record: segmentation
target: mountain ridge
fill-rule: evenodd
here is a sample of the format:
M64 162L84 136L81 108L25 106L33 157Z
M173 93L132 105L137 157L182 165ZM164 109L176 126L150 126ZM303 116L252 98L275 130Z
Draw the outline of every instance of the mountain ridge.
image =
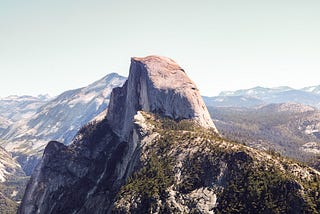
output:
M41 156L46 144L52 140L58 140L66 144L70 143L77 132L80 128L106 109L109 102L109 97L112 89L117 86L122 85L125 80L125 78L115 73L111 73L89 85L78 89L70 90L65 92L41 106L37 110L33 115L25 120L23 120L13 123L6 129L2 133L1 139L3 141L1 145L18 157L18 160L27 174L30 174Z
M73 143L68 146L52 140L47 146L42 159L32 175L18 213L111 213L190 213L239 212L256 213L259 209L268 212L316 212L320 207L320 202L317 197L320 184L320 173L313 169L271 154L259 151L240 144L228 141L220 137L213 123L206 124L208 111L204 105L200 95L192 81L182 82L183 90L179 90L180 83L173 85L164 84L168 90L164 90L162 83L153 82L150 74L157 73L159 79L165 78L169 83L175 80L176 74L185 76L185 71L175 65L171 67L172 59L152 56L140 59L132 58L129 77L124 86L113 89L107 117L101 121L88 124L80 130ZM179 103L173 102L172 98L179 99ZM194 106L194 102L199 106Z
M269 104L274 103L280 103L295 102L320 108L320 93L317 91L320 87L320 86L307 87L300 89L295 89L285 86L270 88L257 86L252 88L246 89L241 89L234 91L225 91L221 92L218 96L210 97L204 97L205 101L208 106L225 107L253 107L261 105Z
M213 123L197 88L194 83L190 80L180 66L172 60L168 58L156 56L150 56L143 58L132 58L128 80L122 88L117 88L111 93L112 100L109 106L109 112L107 115L107 119L111 126L113 126L114 131L126 139L132 128L131 120L138 110L144 110L148 112L155 112L161 115L177 120L192 118L205 127L215 128Z

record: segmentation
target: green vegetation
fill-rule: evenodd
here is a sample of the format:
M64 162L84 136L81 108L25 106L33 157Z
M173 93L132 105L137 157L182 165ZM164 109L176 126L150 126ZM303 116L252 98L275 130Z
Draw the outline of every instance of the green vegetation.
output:
M314 167L320 164L320 162L312 162L311 159L313 159L313 154L301 151L300 147L307 142L319 142L320 138L318 132L314 132L313 134L306 134L304 129L308 126L313 126L320 122L319 114L312 111L301 112L287 111L277 111L277 105L257 109L237 108L221 108L209 107L208 109L221 135L230 140L255 147L255 148L274 149L283 155L296 159L296 160L308 163L311 162L310 166Z
M311 158L308 162L308 166L309 165L314 168L318 170L319 172L320 170L320 155L315 155L315 156Z
M320 177L307 167L285 158L273 150L265 153L253 150L243 145L227 141L211 131L198 126L194 122L187 120L177 122L169 119L143 113L148 123L153 125L153 131L158 132L160 136L141 148L141 153L145 158L141 158L141 168L133 174L119 192L117 198L118 203L122 198L122 206L124 201L129 207L129 213L151 213L156 211L160 213L176 213L175 207L168 205L169 196L168 192L171 188L182 198L187 201L183 204L188 207L191 212L200 213L197 209L197 201L189 196L193 191L202 188L207 188L217 193L217 204L214 209L215 213L319 213L320 207ZM309 170L310 178L304 178L293 173L290 168L293 164L302 170ZM116 203L115 212L121 210L121 205Z
M137 208L143 213L153 213L157 208L157 200L163 200L168 197L167 188L173 184L173 175L171 167L172 163L171 163L170 159L159 158L154 154L152 154L146 165L141 169L137 172L133 174L133 176L129 178L126 185L121 188L119 197L127 194L134 195L140 202L140 206Z
M186 194L191 192L192 191L205 185L203 181L203 177L205 174L205 172L202 167L202 162L201 157L195 157L191 159L189 158L188 157L185 161L185 165L184 163L185 168L182 170L182 174L184 177L183 182L179 184L177 188L178 188L181 193Z
M144 115L153 126L154 124L154 131L160 133L160 137L155 139L146 149L149 151L148 159L144 161L144 166L130 177L125 185L121 189L118 194L118 200L128 195L133 195L135 199L140 202L138 207L134 208L141 213L151 213L158 209L162 212L168 212L168 207L159 207L158 200L165 201L168 197L168 188L174 184L174 174L173 170L174 160L170 153L173 148L177 146L177 143L183 140L189 140L196 137L191 135L189 131L194 131L201 128L189 120L185 120L178 122L166 118L162 118L158 116L146 114L144 112Z
M106 134L105 130L106 130L110 129L109 124L108 124L106 119L101 120L103 121L97 122L96 121L90 122L81 128L80 129L78 133L78 135L82 135L83 137L83 141L89 144L88 146L91 146L96 144L102 140L105 136Z
M304 196L299 193L304 188L310 188L310 185L306 184L302 187L295 179L281 172L273 166L266 168L255 168L252 163L244 162L242 163L230 163L229 167L230 167L225 189L220 196L220 202L216 210L217 213L255 213L259 210L259 213L317 213L320 207L319 199L310 194ZM318 186L312 187L312 191L319 191L319 188L320 180L311 183L314 185Z

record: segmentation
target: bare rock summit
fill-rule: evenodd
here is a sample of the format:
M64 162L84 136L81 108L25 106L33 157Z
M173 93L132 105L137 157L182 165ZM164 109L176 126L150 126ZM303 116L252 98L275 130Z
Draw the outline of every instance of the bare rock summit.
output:
M143 58L132 58L129 77L124 86L113 89L106 118L98 122L89 123L79 131L72 144L67 146L55 141L49 143L39 164L36 168L27 186L25 193L17 214L51 213L68 214L150 213L231 213L236 211L240 213L258 213L262 210L268 213L317 213L320 207L319 199L320 173L313 169L272 154L256 150L243 145L225 140L212 131L215 127L195 85L175 62L167 58L154 56Z
M127 140L133 125L132 121L135 114L140 110L154 113L177 120L188 119L192 119L201 126L214 129L217 132L204 103L198 89L193 81L189 78L184 70L172 59L160 56L150 56L142 58L135 57L131 59L130 73L127 81L123 87L114 89L111 98L107 119L114 131L125 140Z
M87 213L112 213L118 193L127 180L131 176L144 165L143 156L149 156L147 151L143 153L143 147L157 141L160 134L153 131L151 123L147 121L147 115L160 115L160 118L167 117L176 121L168 120L175 124L178 120L190 119L188 125L189 129L196 123L212 134L211 129L216 130L203 101L196 86L187 76L183 69L172 60L168 58L156 56L151 56L143 58L132 58L128 79L122 87L114 88L111 94L107 115L101 121L89 123L79 131L72 144L66 146L53 140L47 145L41 160L35 169L27 186L24 197L18 211L19 214L72 213L82 214ZM160 123L155 120L155 124Z

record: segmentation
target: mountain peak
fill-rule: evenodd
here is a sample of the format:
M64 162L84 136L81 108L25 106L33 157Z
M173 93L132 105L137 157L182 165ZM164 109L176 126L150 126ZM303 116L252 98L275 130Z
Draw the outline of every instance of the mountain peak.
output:
M168 72L175 70L183 70L175 61L167 57L154 55L150 55L152 56L142 57L133 57L131 58L131 62L138 62L142 63L152 69L149 69L149 71L153 72L157 72L161 71L161 73ZM155 68L160 68L159 70Z
M162 116L171 118L175 120L192 119L200 125L209 128L216 130L205 105L195 84L189 78L185 72L176 62L169 58L158 56L148 56L143 58L133 57L131 61L129 76L127 81L122 88L115 88L112 92L107 119L118 135L127 139L132 129L133 125L132 120L137 111L141 110L158 114Z
M255 150L246 146L225 140L208 128L215 128L196 86L179 66L170 59L152 56L144 58L132 58L129 77L123 86L113 89L111 96L107 117L100 122L88 124L80 130L72 145L68 146L53 141L47 145L41 161L37 166L28 185L18 213L112 213L215 213L236 211L254 213L264 210L275 212L282 210L287 213L295 211L302 213L314 213L319 206L317 199L319 183L318 171L287 161L283 158ZM287 194L294 196L288 199Z

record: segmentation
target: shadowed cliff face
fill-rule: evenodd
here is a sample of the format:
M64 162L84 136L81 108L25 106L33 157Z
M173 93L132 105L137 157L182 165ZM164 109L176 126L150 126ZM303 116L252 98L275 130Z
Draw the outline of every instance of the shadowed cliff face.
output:
M195 84L189 78L181 67L172 60L168 58L156 56L150 56L143 58L132 58L131 63L129 76L127 82L122 88L118 88L113 91L108 113L107 118L114 131L120 136L127 140L133 125L132 120L137 111L141 110L158 114L162 116L171 118L175 120L192 119L201 126L208 128L212 128L216 130L205 105Z
M110 100L109 109L106 119L98 123L91 123L80 130L72 145L66 146L57 142L50 142L45 150L42 160L35 170L29 183L22 203L18 213L86 213L90 212L99 213L109 212L113 206L114 199L120 187L136 168L139 168L140 158L140 141L142 136L134 122L134 116L141 110L177 120L190 119L203 127L216 129L212 121L196 86L187 76L185 72L172 60L164 57L152 56L144 58L132 58L131 63L129 77L123 87L113 89Z
M98 213L223 213L257 213L262 210L267 213L311 213L320 209L320 202L318 198L320 186L320 172L298 164L279 156L275 156L235 143L223 139L219 136L196 87L177 64L168 58L153 56L143 58L132 58L129 77L123 87L113 89L107 117L99 123L90 123L80 130L72 145L66 146L57 142L50 142L46 148L44 154L29 183L18 213L28 214L39 213L75 213L79 214Z

